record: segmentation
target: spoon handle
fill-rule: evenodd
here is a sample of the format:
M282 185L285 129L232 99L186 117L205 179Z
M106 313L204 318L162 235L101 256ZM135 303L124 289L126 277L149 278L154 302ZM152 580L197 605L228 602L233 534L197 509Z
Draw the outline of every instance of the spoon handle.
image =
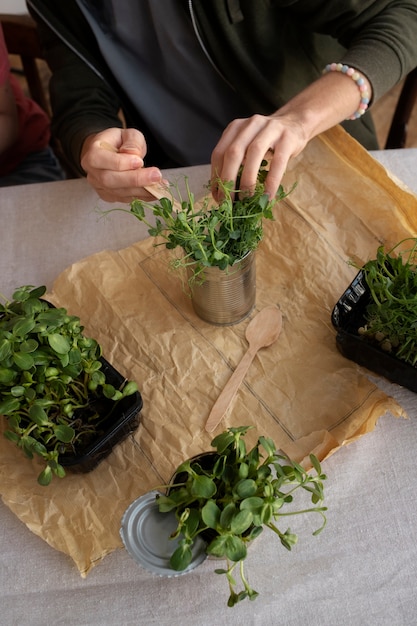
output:
M222 419L228 408L235 396L239 387L242 382L257 351L250 347L249 347L239 363L214 404L205 425L205 430L208 432L212 432L217 426Z

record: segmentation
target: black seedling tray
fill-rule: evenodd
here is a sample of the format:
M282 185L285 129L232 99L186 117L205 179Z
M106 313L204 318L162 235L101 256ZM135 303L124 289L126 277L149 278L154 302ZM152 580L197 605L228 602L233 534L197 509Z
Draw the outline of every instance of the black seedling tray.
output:
M395 383L417 392L417 368L384 351L380 348L358 333L358 328L365 324L365 310L371 298L370 291L365 279L365 275L361 269L337 303L332 311L331 320L337 332L336 343L340 352L347 358Z
M91 471L105 458L110 454L115 445L122 441L138 427L140 419L140 412L143 405L142 398L139 392L135 393L122 399L115 405L114 401L107 399L103 399L103 405L109 414L102 424L102 434L89 445L83 449L82 453L73 455L64 455L59 457L59 463L71 472L84 473ZM102 365L101 369L106 376L106 382L119 389L125 379L106 359L101 358Z

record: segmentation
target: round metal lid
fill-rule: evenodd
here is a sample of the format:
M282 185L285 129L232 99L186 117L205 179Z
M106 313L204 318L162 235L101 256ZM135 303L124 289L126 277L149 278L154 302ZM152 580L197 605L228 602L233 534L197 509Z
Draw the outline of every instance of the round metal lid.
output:
M185 570L179 571L173 570L170 566L169 559L178 544L178 539L170 539L170 535L176 528L178 523L174 513L160 513L156 499L157 491L153 491L145 494L130 504L122 517L120 534L126 549L132 558L149 571L160 576L175 577L186 573L192 570L204 561L207 557L205 550L207 544L201 538L196 538L192 550L192 559L189 566Z

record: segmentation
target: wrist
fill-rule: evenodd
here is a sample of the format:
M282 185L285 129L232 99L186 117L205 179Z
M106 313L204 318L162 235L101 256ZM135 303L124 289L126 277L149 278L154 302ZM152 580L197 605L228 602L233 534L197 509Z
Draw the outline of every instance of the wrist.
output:
M352 80L357 85L359 101L357 109L346 119L353 120L360 118L367 110L372 96L372 88L367 78L360 72L354 68L353 68L341 63L333 63L326 65L322 73L325 74L331 72L339 72Z

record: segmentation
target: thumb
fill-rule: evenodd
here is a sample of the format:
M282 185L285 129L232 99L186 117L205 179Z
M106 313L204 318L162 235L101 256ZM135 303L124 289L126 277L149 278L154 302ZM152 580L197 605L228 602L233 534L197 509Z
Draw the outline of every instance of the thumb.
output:
M121 134L122 143L119 148L119 152L126 153L135 154L143 158L146 154L147 148L145 139L142 133L136 129L131 128L127 129L122 129Z

